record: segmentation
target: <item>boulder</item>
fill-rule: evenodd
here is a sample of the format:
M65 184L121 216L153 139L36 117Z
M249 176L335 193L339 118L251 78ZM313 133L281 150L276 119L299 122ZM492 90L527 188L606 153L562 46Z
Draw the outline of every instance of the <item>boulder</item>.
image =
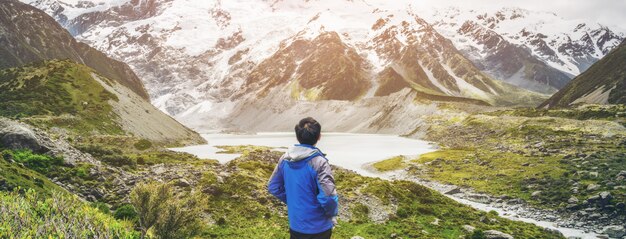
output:
M588 191L592 191L596 190L600 188L600 185L595 184L591 184L589 185L588 185L587 189Z
M182 178L178 180L175 185L177 186L187 188L185 187L190 187L190 183L186 179Z
M464 230L470 233L473 233L474 232L476 228L470 225L464 225L463 228Z
M603 234L605 234L609 236L611 238L621 238L625 236L626 236L626 229L624 226L620 226L614 225L612 226L608 226L603 229Z
M458 187L456 187L444 193L447 195L452 195L462 193L461 189Z
M568 203L572 204L576 204L580 202L579 201L578 198L577 198L573 196L568 199Z
M510 235L499 231L493 230L489 230L484 232L485 234L485 238L490 239L514 239L514 237Z
M610 204L610 203L613 198L613 197L610 192L606 191L605 191L598 194L600 198L600 199L599 203L603 206Z
M531 195L531 197L535 198L540 196L541 195L541 191L534 191Z
M28 149L35 152L46 152L47 150L36 137L35 133L31 130L21 125L17 124L8 124L10 125L1 124L0 127L0 145L1 145L7 148L16 150L23 149Z

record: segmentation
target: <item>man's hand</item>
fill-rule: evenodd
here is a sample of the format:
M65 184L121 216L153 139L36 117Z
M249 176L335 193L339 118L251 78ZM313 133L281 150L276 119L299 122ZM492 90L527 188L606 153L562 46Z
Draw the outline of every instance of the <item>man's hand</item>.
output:
M337 220L337 216L335 216L332 218L333 226L337 226L338 222Z

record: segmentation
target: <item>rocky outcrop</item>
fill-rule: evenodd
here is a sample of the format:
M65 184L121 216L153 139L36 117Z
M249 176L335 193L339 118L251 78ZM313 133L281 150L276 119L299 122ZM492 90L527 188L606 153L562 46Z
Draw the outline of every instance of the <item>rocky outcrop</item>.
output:
M34 132L28 128L22 125L8 121L0 121L0 146L11 149L16 150L26 149L30 150L34 152L44 152L49 151L41 143L37 138Z
M485 236L485 238L490 239L514 239L514 237L510 235L499 231L493 230L488 230L484 232Z

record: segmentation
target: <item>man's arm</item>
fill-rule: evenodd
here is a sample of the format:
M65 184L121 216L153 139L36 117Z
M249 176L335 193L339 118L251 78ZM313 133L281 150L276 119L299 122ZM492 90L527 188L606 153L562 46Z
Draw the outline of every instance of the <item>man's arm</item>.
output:
M269 193L273 195L282 201L282 202L287 203L286 200L286 194L284 185L283 168L283 162L282 158L281 158L276 166L276 167L273 172L268 183L268 189Z
M317 197L318 202L321 204L325 212L326 216L331 217L338 215L338 195L337 195L335 183L330 164L329 165L328 160L322 157L318 157L313 161L313 166L317 173L317 182L319 191Z

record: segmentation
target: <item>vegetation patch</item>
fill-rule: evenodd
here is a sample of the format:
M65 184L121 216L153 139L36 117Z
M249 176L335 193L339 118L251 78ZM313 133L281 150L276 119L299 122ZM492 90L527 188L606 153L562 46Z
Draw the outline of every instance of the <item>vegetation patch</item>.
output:
M85 66L67 61L49 61L19 68L8 68L0 71L0 116L17 119L22 119L40 128L48 129L52 127L61 127L79 135L91 135L95 133L119 135L125 133L116 122L116 118L108 101L118 101L117 97L112 93L105 90L91 75L93 70Z
M381 172L385 172L390 171L402 169L406 167L406 163L404 162L405 158L404 156L397 156L385 160L374 163L372 165L375 169Z
M139 233L133 230L132 224L124 221L119 221L95 208L84 203L74 196L62 193L53 192L50 197L41 197L36 191L31 189L22 194L16 191L9 193L0 191L0 238L139 238Z

